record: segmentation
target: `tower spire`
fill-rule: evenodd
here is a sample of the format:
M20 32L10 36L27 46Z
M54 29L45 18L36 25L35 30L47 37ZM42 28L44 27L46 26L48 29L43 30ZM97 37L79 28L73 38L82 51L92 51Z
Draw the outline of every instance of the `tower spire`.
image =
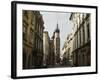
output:
M57 23L57 30L58 28L58 21Z
M60 33L58 32L60 32L58 25L58 22L57 20L57 25L55 31L56 32Z

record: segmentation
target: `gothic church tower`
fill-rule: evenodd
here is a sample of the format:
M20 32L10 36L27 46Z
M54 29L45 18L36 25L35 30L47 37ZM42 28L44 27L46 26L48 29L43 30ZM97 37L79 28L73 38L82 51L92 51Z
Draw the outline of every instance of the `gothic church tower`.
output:
M57 26L54 32L54 47L55 59L55 64L59 64L60 62L60 31L58 27L58 23L57 22Z

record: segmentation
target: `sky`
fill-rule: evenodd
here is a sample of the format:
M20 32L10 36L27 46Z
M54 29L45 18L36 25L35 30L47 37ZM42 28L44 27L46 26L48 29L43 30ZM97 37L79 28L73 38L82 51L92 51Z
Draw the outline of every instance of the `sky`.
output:
M44 27L45 27L44 31L48 31L50 38L52 37L53 33L57 26L57 22L58 24L58 26L60 30L60 46L61 44L60 49L61 50L66 39L68 34L72 32L72 28L73 24L72 21L69 20L71 13L66 13L68 12L64 13L66 12L49 12L41 11L40 13L42 14L44 22Z

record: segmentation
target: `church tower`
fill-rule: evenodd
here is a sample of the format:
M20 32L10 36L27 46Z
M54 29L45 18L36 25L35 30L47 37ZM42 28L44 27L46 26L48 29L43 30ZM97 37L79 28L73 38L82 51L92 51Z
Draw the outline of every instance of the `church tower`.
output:
M58 64L59 66L60 60L60 31L58 27L58 23L57 22L57 26L54 32L54 47L55 59L55 65Z

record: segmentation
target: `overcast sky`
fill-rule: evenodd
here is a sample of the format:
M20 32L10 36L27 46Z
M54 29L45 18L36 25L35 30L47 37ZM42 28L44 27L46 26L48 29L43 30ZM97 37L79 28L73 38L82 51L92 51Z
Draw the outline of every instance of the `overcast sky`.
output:
M57 26L57 22L58 24L58 26L60 30L60 46L61 44L60 48L62 49L64 42L68 34L72 32L72 25L73 25L71 21L69 19L71 13L69 13L65 12L67 13L63 12L65 13L59 12L42 12L44 11L40 12L41 13L43 17L44 23L45 28L44 31L48 31L49 33L50 39L52 37L53 33Z

